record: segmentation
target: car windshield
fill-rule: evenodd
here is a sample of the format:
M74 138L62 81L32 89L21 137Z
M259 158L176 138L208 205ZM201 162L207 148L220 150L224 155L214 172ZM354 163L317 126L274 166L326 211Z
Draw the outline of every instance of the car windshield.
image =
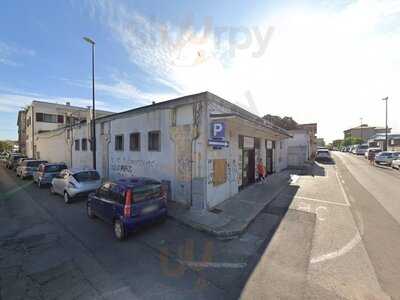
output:
M29 161L31 162L27 162L27 167L37 167L44 162L42 161Z
M49 165L45 167L45 172L49 172L50 173L54 172L58 172L67 168L66 167L65 165Z
M98 173L99 172L94 171L85 171L74 174L73 177L74 177L76 181L80 182L93 181L101 179Z

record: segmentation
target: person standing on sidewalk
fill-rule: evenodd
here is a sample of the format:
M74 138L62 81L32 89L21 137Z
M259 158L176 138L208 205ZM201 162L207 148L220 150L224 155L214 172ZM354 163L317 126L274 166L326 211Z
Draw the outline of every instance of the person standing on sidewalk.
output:
M265 178L265 167L263 163L262 158L261 157L258 162L257 167L258 178L259 182L264 182Z

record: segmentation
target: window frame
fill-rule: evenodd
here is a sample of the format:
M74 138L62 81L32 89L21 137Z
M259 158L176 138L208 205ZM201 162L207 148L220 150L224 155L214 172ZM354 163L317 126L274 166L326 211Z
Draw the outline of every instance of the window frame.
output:
M80 151L80 139L75 139L74 142L74 147L75 151Z
M88 149L87 145L88 143L88 139L86 138L82 138L81 141L81 150L83 151L87 151Z
M148 151L151 152L161 152L161 131L159 130L148 131ZM153 135L154 134L158 134L158 148L156 149L150 146L153 146L151 142L151 135Z
M119 134L114 136L114 150L117 151L124 151L124 134ZM121 141L122 141L120 150L119 147L117 149L117 138L122 138Z
M129 136L129 150L135 152L140 152L141 150L141 133L139 132L131 132ZM133 137L136 136L137 136L137 147L133 147Z

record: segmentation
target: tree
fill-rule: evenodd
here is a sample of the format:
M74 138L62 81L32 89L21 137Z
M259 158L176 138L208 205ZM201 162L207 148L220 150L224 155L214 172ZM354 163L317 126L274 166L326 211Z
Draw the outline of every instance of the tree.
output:
M345 138L343 145L346 146L354 145L358 145L363 143L363 140L361 138L353 137L349 137Z
M332 143L332 145L333 147L338 149L339 148L343 146L344 146L344 141L341 139L336 139L338 140L334 140Z
M298 124L293 118L289 117L286 116L282 118L278 116L268 114L263 117L263 119L264 119L275 125L287 130L290 130L297 129L298 125Z
M6 151L8 152L12 150L13 146L11 142L7 141L0 141L0 152L4 152Z

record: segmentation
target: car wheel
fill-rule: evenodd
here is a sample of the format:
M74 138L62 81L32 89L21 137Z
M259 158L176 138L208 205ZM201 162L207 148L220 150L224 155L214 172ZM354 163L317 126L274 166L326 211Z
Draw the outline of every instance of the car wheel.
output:
M66 204L70 204L71 200L70 196L69 196L68 192L65 191L64 194L64 201Z
M126 235L124 227L121 221L120 220L116 220L114 223L114 234L117 239L121 241L125 239L126 237Z
M95 215L93 210L89 201L87 203L87 213L88 217L92 219L95 218Z

